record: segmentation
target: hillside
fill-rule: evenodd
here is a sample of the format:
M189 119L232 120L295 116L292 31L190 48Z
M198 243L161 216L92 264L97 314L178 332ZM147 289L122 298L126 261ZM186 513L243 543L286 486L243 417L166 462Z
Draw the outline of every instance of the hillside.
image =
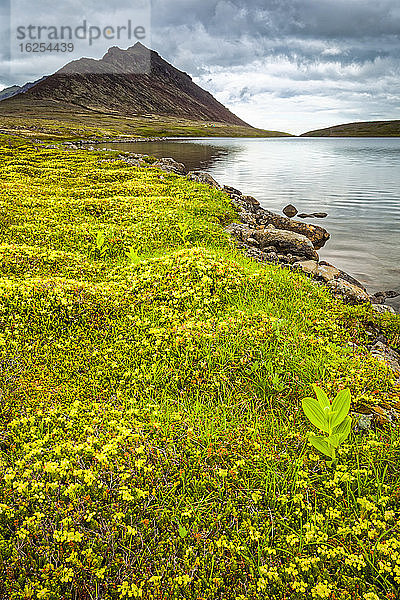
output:
M331 127L323 129L315 130L304 133L301 137L395 137L400 136L400 120L394 120L390 121L381 121L359 122L350 123Z
M239 128L240 135L284 135L277 132L264 132L253 128L231 112L209 93L194 83L189 75L177 69L167 62L157 53L138 43L124 51L112 46L101 60L84 58L70 63L24 92L0 102L0 117L19 120L22 116L28 119L73 121L76 111L84 116L78 120L88 125L92 123L98 127L108 117L129 120L145 119L150 120L154 118L176 122L181 120L206 125L212 131L219 124L228 128L228 134L235 135L235 128Z
M7 99L24 93L45 79L47 78L45 76L34 82L29 82L22 86L14 85L6 88L0 91L0 102Z
M22 89L22 87L17 85L15 85L5 88L0 91L0 101L1 101L16 95L20 93Z

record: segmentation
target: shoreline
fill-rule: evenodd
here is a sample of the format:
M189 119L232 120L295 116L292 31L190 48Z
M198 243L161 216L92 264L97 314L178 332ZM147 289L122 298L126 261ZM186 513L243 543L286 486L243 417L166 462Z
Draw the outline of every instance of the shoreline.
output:
M389 312L400 315L400 306L393 307L389 304L385 304L385 300L398 297L400 293L392 290L379 291L370 294L366 285L333 264L314 256L305 257L299 256L299 261L285 260L285 252L260 251L260 245L251 233L252 228L258 229L265 224L275 227L280 231L292 231L313 240L312 236L308 235L307 228L326 231L321 227L303 223L279 215L261 207L260 203L254 198L245 194L228 185L220 185L210 174L199 171L205 178L204 183L223 190L230 195L232 203L242 214L240 218L242 224L249 227L247 239L244 239L244 232L237 229L231 233L236 237L240 246L255 260L277 264L290 268L298 268L318 282L322 282L331 288L332 292L346 301L356 304L366 302L370 302L378 312ZM108 150L114 152L119 150L112 148L99 148L99 145L109 143L121 143L166 142L174 139L169 137L145 137L123 140L116 138L107 138L100 141L94 139L62 142L62 147L69 149L84 149L92 151ZM155 161L155 165L180 175L188 175L188 170L183 163L179 163L171 158L160 158ZM120 151L119 155L123 159L129 156L140 164L140 158L150 155L137 154L127 151ZM310 259L316 261L316 265L306 264ZM316 250L324 246L325 242L320 246ZM276 227L277 220L280 224ZM57 146L46 146L52 148Z
M3 184L2 275L0 294L2 391L0 504L2 508L0 596L23 600L29 591L44 600L81 595L116 600L126 597L246 600L324 597L359 600L397 590L395 578L387 573L384 585L367 561L388 562L388 549L397 547L399 535L398 464L400 456L400 366L391 369L386 357L370 351L385 336L399 354L400 317L376 313L368 306L352 307L334 299L325 287L294 271L258 263L237 248L224 228L230 223L243 226L228 194L200 183L213 183L205 173L175 175L183 166L170 160L97 152L4 147L0 151ZM303 399L320 393L331 403L345 389L352 423L350 439L337 450L338 461L333 464L309 444L310 425L302 408ZM259 218L257 204L227 189L247 206L250 219ZM301 248L312 257L317 251L307 236ZM337 571L338 555L332 552L332 539L345 559ZM282 235L268 227L254 236ZM316 245L323 243L323 233L313 229ZM354 564L366 564L354 581Z
M209 173L201 171L188 171L184 163L180 163L169 157L157 159L151 164L162 170L180 175L226 192L239 213L240 223L228 225L228 230L236 242L237 246L245 251L247 255L258 262L278 265L284 268L301 271L318 283L326 285L334 296L341 298L345 303L356 304L370 303L377 312L389 312L393 314L400 314L400 310L396 311L392 306L385 304L386 298L394 298L400 294L393 291L379 291L373 294L369 294L366 286L352 276L325 260L321 260L317 252L330 238L329 232L320 226L308 224L280 215L262 207L256 198L244 194L230 185L221 185ZM119 154L119 159L132 164L132 158L138 167L146 155L125 152ZM137 141L168 141L168 138L157 138ZM105 150L117 151L110 147Z

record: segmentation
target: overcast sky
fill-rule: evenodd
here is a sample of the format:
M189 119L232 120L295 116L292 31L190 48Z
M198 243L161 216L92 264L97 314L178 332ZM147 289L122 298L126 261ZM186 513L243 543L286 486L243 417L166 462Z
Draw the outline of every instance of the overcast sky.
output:
M352 121L400 119L400 0L244 0L153 0L151 7L151 36L143 40L176 66L188 72L198 84L207 89L242 118L257 126L296 133L315 128ZM60 4L49 0L11 0L11 16L13 25L32 23L41 23L52 24L52 10L58 23L66 24L85 18L94 23L100 18L102 25L116 25L131 17L148 29L149 7L146 0L83 0L66 0ZM16 39L9 58L3 46L0 64L0 87L36 79L55 70L71 59L68 55L45 54L37 57L18 54ZM103 40L89 47L81 45L76 50L88 56L101 57L106 47L117 43ZM1 0L4 24L8 0ZM132 45L122 39L121 47ZM7 72L7 62L10 58L11 69Z

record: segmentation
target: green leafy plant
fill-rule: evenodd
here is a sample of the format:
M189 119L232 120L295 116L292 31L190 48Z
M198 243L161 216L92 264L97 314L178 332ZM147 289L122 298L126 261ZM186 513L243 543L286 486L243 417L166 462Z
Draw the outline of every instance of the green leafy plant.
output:
M136 262L139 260L139 256L137 252L136 247L133 245L131 245L127 250L125 253L125 255L129 263L131 263L131 264Z
M186 245L188 242L189 237L192 232L192 230L191 226L184 222L178 222L177 225L177 233L182 242Z
M350 409L351 397L350 389L340 390L332 402L322 388L315 385L313 387L317 398L307 397L302 400L302 406L305 414L312 424L323 432L328 436L309 434L309 442L318 450L333 460L336 458L336 449L346 440L350 433L351 427L351 419L348 415Z
M188 534L188 531L185 526L181 525L183 524L178 523L178 531L179 535L181 538L185 538Z
M109 249L104 233L101 231L99 231L96 237L96 241L95 241L97 253L103 258Z

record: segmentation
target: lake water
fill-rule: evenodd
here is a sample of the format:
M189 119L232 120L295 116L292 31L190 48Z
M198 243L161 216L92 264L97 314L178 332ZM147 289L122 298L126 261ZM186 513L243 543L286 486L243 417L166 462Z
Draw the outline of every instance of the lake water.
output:
M327 212L329 217L322 219L305 219L305 222L321 225L330 232L331 238L323 249L319 251L321 259L327 260L347 272L366 285L371 293L381 290L400 290L400 138L270 138L264 139L203 138L158 142L111 145L120 149L162 157L171 157L186 164L187 168L205 170L214 176L217 181L237 188L245 194L254 196L264 208L280 213L287 204L292 203L300 213ZM388 302L399 311L400 302L398 298Z

